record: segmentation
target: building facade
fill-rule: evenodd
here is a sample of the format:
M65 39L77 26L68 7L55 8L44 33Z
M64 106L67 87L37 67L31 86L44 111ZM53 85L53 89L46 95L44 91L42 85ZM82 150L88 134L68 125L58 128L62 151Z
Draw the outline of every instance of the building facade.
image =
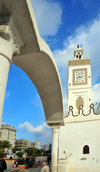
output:
M99 172L100 170L100 141L99 137L100 133L100 113L98 113L98 116L94 111L94 106L91 102L91 70L90 59L83 59L83 49L79 48L77 48L74 53L75 55L73 60L69 60L69 64L68 93L68 114L65 118L64 120L65 122L65 126L61 126L59 130L59 137L58 158L58 172L90 172Z
M36 140L36 143L35 148L40 149L40 140Z
M27 141L29 140L19 139L20 140L16 140L15 145L15 147L22 149L20 150L23 151L29 147L34 148L35 147L35 143L33 142Z
M9 141L12 145L12 149L15 145L16 137L16 132L17 130L12 126L6 124L2 124L1 126L0 135L0 140L5 140Z
M51 150L52 146L53 145L49 142L47 142L43 145L41 145L41 149L45 150L46 151Z

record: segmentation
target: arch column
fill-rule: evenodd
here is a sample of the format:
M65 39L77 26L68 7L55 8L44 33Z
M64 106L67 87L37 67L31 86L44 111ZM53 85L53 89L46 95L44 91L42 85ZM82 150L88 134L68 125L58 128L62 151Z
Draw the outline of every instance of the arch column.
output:
M55 126L53 127L52 128L52 149L51 162L51 172L57 172L57 164L58 150L58 135L59 127Z
M19 52L18 46L16 42L14 41L13 36L10 30L10 27L7 25L0 25L0 127L1 129L1 124L2 116L4 101L6 88L7 82L8 77L9 69L12 63L12 57L14 53L18 54Z

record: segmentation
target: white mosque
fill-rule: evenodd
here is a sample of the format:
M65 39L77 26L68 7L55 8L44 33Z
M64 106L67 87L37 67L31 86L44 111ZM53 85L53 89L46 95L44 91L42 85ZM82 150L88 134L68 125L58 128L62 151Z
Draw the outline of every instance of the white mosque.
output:
M61 126L59 130L59 136L58 157L58 172L100 172L100 110L99 112L100 107L98 105L97 112L96 114L94 111L94 106L91 102L91 69L90 58L83 58L83 49L78 47L78 48L74 50L74 59L69 59L68 76L68 116L64 118L65 124L65 126Z

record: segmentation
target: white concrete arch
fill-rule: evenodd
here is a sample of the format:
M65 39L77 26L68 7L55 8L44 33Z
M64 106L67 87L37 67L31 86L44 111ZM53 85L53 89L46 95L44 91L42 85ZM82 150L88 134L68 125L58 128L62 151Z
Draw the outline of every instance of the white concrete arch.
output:
M60 125L64 125L64 118L63 101L61 84L59 74L55 60L53 55L50 49L43 39L40 36L37 25L32 6L30 0L0 0L0 76L1 74L0 81L0 123L1 123L3 107L6 87L9 69L12 63L12 62L26 72L26 73L32 81L36 88L40 96L44 109L47 124L51 126L53 129L52 154L51 172L57 172L57 159L58 137L58 130Z
M24 70L29 77L32 81L35 86L36 87L41 99L44 109L45 113L46 121L49 125L61 125L61 124L63 121L63 105L61 97L61 88L59 83L59 79L57 75L58 75L54 65L52 61L49 56L42 51L43 52L40 52L28 55L23 56L25 57L17 56L13 58L13 63L18 66L23 70Z
M44 109L45 113L46 121L50 126L55 125L62 125L63 123L63 114L64 116L63 107L63 102L61 84L57 67L54 57L50 49L43 39L40 36L37 25L36 21L30 0L20 0L22 1L14 0L15 1L9 0L0 0L0 15L1 13L0 22L1 27L3 25L2 24L8 26L11 33L11 36L13 40L16 45L15 52L13 52L14 56L7 57L8 60L9 58L10 63L12 62L26 72L26 73L32 81L33 83L36 87L41 99Z

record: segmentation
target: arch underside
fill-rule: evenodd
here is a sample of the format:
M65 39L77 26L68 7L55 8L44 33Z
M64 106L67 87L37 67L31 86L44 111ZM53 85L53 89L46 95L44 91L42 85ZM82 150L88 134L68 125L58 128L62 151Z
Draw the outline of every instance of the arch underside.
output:
M63 105L61 87L60 88L59 78L55 69L54 65L48 55L43 52L37 52L37 53L20 56L13 57L13 63L22 69L29 77L35 86L36 87L41 99L43 106L45 114L46 121L50 126L53 125L62 125L63 123Z

